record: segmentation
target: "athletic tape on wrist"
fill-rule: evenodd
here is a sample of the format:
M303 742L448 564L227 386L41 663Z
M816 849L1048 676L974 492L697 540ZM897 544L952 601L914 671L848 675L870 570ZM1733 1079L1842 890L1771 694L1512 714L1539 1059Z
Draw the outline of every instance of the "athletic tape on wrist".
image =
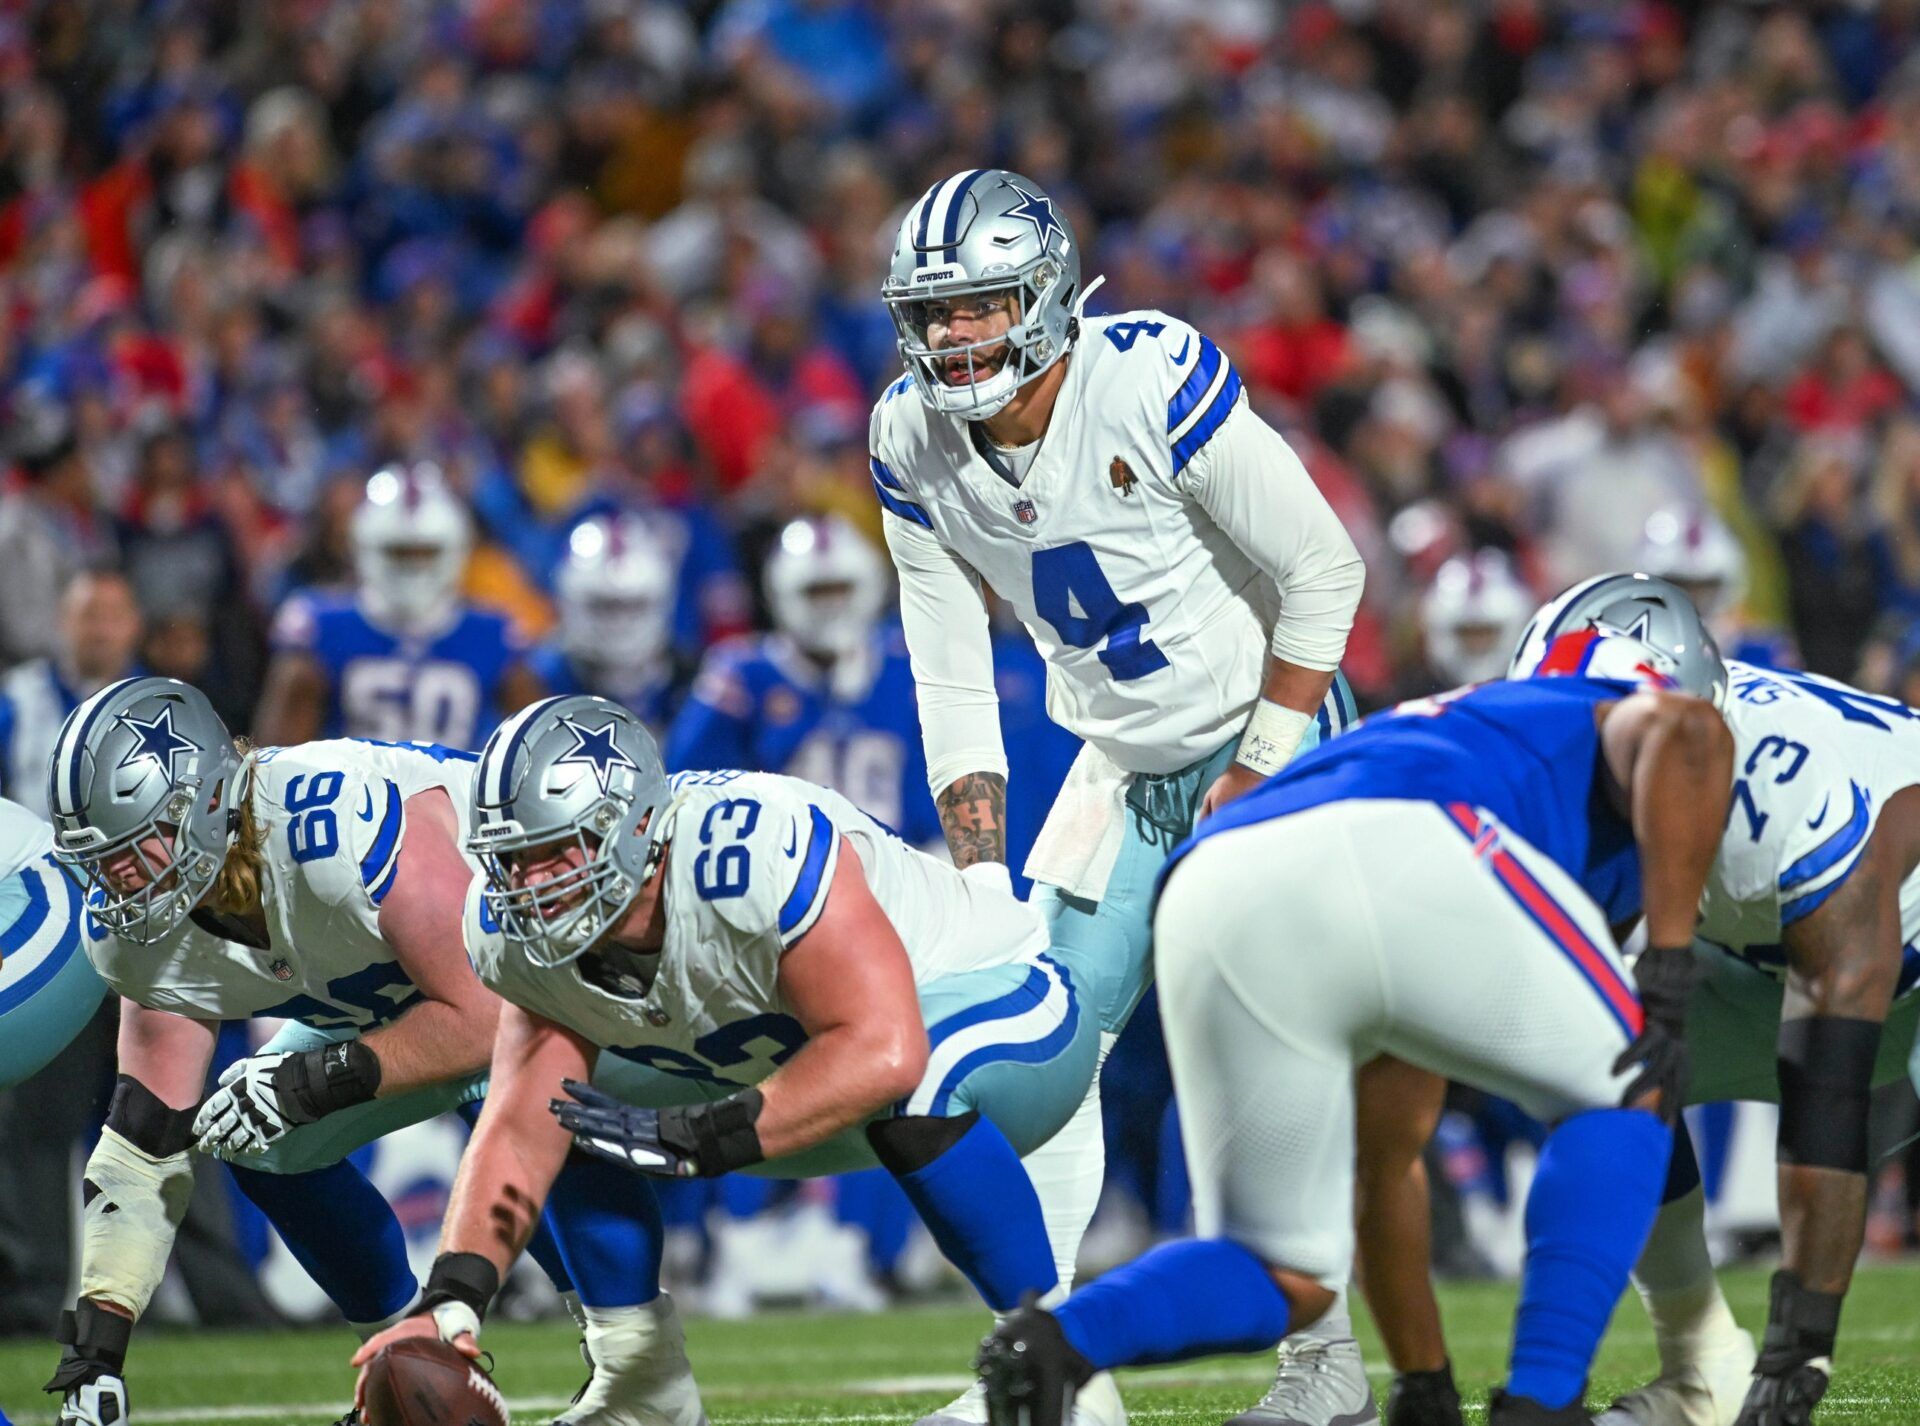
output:
M1313 720L1312 715L1274 703L1264 698L1257 702L1242 736L1234 761L1264 776L1270 776L1291 762Z

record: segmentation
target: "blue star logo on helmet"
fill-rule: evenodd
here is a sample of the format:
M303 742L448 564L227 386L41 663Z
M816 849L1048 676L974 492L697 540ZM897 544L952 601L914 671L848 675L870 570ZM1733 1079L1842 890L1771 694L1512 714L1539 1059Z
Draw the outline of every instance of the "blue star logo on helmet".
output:
M1645 642L1651 642L1651 611L1643 608L1630 625L1620 631L1629 637Z
M148 722L141 721L129 711L118 715L116 722L137 734L137 740L120 761L117 768L127 768L142 758L151 758L163 766L170 783L178 780L177 758L202 752L201 745L174 730L173 723L174 707L169 702Z
M1030 192L1014 183L1008 185L1021 195L1022 201L1007 211L1005 217L1022 219L1032 224L1043 249L1050 245L1050 235L1057 232L1064 240L1068 230L1056 215L1050 198L1043 194Z
M602 794L609 793L612 769L619 767L637 770L637 765L629 755L616 744L614 736L619 723L612 719L598 729L588 729L568 718L562 720L561 727L572 734L575 740L574 746L556 760L554 765L579 764L590 766Z

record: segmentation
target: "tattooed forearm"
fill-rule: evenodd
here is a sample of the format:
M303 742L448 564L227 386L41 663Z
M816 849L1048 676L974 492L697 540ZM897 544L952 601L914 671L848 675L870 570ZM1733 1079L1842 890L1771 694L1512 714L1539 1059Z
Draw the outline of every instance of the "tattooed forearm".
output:
M963 868L981 862L1006 863L1006 778L985 772L965 775L947 787L936 799L938 815L956 867Z

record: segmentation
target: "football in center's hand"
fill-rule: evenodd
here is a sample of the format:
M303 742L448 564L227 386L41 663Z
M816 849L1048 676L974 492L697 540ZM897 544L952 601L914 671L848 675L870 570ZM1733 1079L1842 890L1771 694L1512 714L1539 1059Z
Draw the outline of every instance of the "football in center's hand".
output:
M508 1426L509 1415L502 1395L481 1365L439 1339L405 1338L386 1347L367 1365L364 1395L366 1426Z

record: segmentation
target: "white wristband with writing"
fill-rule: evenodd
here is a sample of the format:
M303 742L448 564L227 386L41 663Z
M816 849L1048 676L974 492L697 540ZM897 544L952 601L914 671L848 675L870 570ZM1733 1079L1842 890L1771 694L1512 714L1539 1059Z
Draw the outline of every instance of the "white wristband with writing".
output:
M1262 699L1257 702L1241 739L1235 762L1264 776L1270 776L1285 766L1293 757L1313 720L1312 715Z

